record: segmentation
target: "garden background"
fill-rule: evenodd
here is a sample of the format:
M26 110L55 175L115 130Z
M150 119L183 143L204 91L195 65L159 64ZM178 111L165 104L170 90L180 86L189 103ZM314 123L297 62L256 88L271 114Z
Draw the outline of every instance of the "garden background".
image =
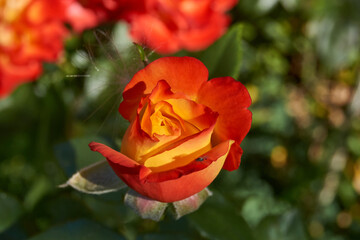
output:
M241 0L231 11L232 22L226 34L204 51L196 52L179 51L176 56L193 56L201 60L209 69L210 77L231 76L245 84L250 93L253 103L250 108L253 114L252 128L241 145L244 151L240 168L233 172L223 171L209 187L213 194L198 210L175 221L169 211L160 222L142 219L123 203L124 191L100 195L88 195L69 188L58 187L79 169L102 159L101 155L90 151L87 145L90 141L102 142L117 149L128 124L118 113L122 89L134 73L143 67L141 55L127 36L126 23L106 24L73 36L65 42L65 56L56 64L44 63L44 72L38 80L21 86L9 96L0 100L0 239L18 240L23 239L127 239L131 240L194 239L293 240L317 239L336 240L360 239L360 86L360 0ZM148 49L144 49L150 61L161 56Z

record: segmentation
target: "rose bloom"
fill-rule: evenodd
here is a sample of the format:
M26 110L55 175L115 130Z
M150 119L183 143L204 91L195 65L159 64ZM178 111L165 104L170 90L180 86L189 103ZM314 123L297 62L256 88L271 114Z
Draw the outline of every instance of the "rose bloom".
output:
M230 10L237 2L237 0L179 0L175 1L161 0L77 0L83 7L93 12L97 18L99 23L118 20L124 20L128 22L130 27L130 33L134 41L147 46L162 54L167 54L176 52L182 49L193 51L201 50L207 47L224 34L230 21L230 17L226 15L226 11Z
M143 195L161 202L172 202L184 199L201 191L213 181L221 169L234 170L239 167L242 150L239 145L250 129L252 114L247 108L251 105L251 99L247 90L242 84L230 77L215 78L208 81L208 70L199 60L189 57L164 57L153 62L143 69L136 73L123 92L123 100L119 107L119 111L123 117L130 121L130 125L123 138L120 153L102 144L93 142L89 144L91 149L100 153L105 157L116 174L131 188Z
M69 34L68 30L65 26L65 21L73 24L80 29L95 25L95 19L91 18L91 14L78 6L74 0L0 0L0 98L8 94L20 84L34 80L42 73L42 62L55 62L63 52L63 42Z
M145 12L141 14L133 14L130 20L130 32L132 37L136 42L145 44L159 53L165 54L177 52L181 49L185 49L191 51L203 50L224 34L230 21L230 17L226 15L226 11L230 10L237 2L237 0L180 0L176 1L162 0L145 0Z
M62 42L67 33L67 31L62 22L57 19L64 17L64 12L61 11L62 7L61 1L33 0L0 0L0 96L8 95L15 87L22 83L34 80L42 71L42 61L55 61L61 52L63 46Z

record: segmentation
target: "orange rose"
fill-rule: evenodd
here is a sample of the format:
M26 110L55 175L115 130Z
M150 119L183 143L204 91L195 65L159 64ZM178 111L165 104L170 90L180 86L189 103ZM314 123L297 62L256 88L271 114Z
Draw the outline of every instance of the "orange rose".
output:
M67 34L67 30L64 25L62 20L65 17L64 6L63 2L59 0L55 1L41 0L0 0L0 30L1 34L0 39L0 96L3 96L11 92L19 84L33 80L41 74L43 61L55 61L61 52L63 47L63 41Z
M252 103L248 92L244 86L230 77L216 78L209 81L207 68L198 60L190 57L165 57L155 61L136 74L126 87L123 93L123 101L120 106L119 110L123 117L130 121L130 125L125 134L122 141L121 152L116 151L102 144L93 142L89 144L90 148L101 153L108 161L115 173L130 187L139 193L152 199L162 202L172 202L184 199L199 192L210 184L218 174L221 169L233 170L238 168L242 151L239 145L249 130L251 123L251 112L247 109Z
M130 32L134 40L140 43L144 43L156 51L164 54L173 53L182 49L193 51L201 50L207 47L224 34L230 21L229 17L224 13L233 7L237 2L237 0L180 0L176 1L160 0L145 0L145 7L146 11L142 14L137 14L133 16L130 21Z

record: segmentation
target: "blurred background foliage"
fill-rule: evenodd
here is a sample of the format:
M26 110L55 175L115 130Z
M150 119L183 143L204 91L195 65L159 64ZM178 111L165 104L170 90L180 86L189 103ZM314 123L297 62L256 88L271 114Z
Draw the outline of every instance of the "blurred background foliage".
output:
M178 56L189 55L201 59L209 69L211 77L232 76L246 85L252 97L253 124L250 132L242 144L244 152L240 169L232 172L222 171L210 188L214 193L198 211L175 221L169 211L160 223L141 219L130 209L123 205L123 191L97 196L83 194L71 189L61 189L56 187L81 168L102 158L89 150L87 144L91 141L98 141L116 148L121 144L121 138L128 125L117 112L122 90L133 74L143 67L139 54L127 36L126 26L120 23L102 27L68 39L65 54L59 65L45 64L45 73L38 81L20 86L10 97L0 100L0 239L127 239L131 240L194 239L290 240L319 239L333 240L360 239L360 88L358 84L360 77L360 0L241 0L232 11L233 22L226 35L206 50L198 53L178 52ZM147 49L150 60L160 57Z

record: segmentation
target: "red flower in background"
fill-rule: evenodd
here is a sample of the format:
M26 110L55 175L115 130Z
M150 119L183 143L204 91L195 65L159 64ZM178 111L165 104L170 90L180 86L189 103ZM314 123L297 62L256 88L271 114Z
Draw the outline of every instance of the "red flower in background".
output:
M64 26L62 20L65 16L64 7L62 1L57 1L37 0L33 1L25 0L20 1L4 0L0 2L0 96L8 95L19 84L33 80L40 75L42 69L41 65L43 61L55 61L61 52L63 47L63 40L67 34L67 30Z
M91 11L84 9L74 0L0 0L0 97L5 96L12 92L19 84L35 80L41 74L43 62L53 62L57 60L61 54L63 49L63 41L68 35L68 30L65 26L65 22L71 22L77 31L85 28L94 26L98 22Z
M237 0L180 0L176 1L166 0L146 0L145 5L146 9L145 13L134 15L130 20L130 31L131 35L136 42L142 43L152 48L156 51L164 54L173 53L182 49L193 51L201 50L207 47L224 34L230 21L229 17L225 13L229 10L237 3Z
M126 20L130 26L130 33L134 41L148 46L158 52L164 54L173 53L183 49L194 51L202 50L207 47L224 34L230 21L230 17L226 15L226 11L230 10L237 2L237 0L150 0L78 0L85 8L93 11L97 17L99 22L119 20Z
M101 153L106 158L117 175L130 187L139 193L152 199L164 202L172 202L182 200L199 192L209 185L215 178L221 169L234 170L239 167L242 151L239 145L249 130L251 123L251 112L247 109L252 103L248 92L244 86L230 77L216 78L208 81L208 72L205 66L197 59L188 57L165 57L155 61L137 73L126 87L123 93L123 101L120 106L119 110L123 117L130 121L130 125L125 134L122 141L121 152L116 151L102 144L94 142L90 143L90 148Z

